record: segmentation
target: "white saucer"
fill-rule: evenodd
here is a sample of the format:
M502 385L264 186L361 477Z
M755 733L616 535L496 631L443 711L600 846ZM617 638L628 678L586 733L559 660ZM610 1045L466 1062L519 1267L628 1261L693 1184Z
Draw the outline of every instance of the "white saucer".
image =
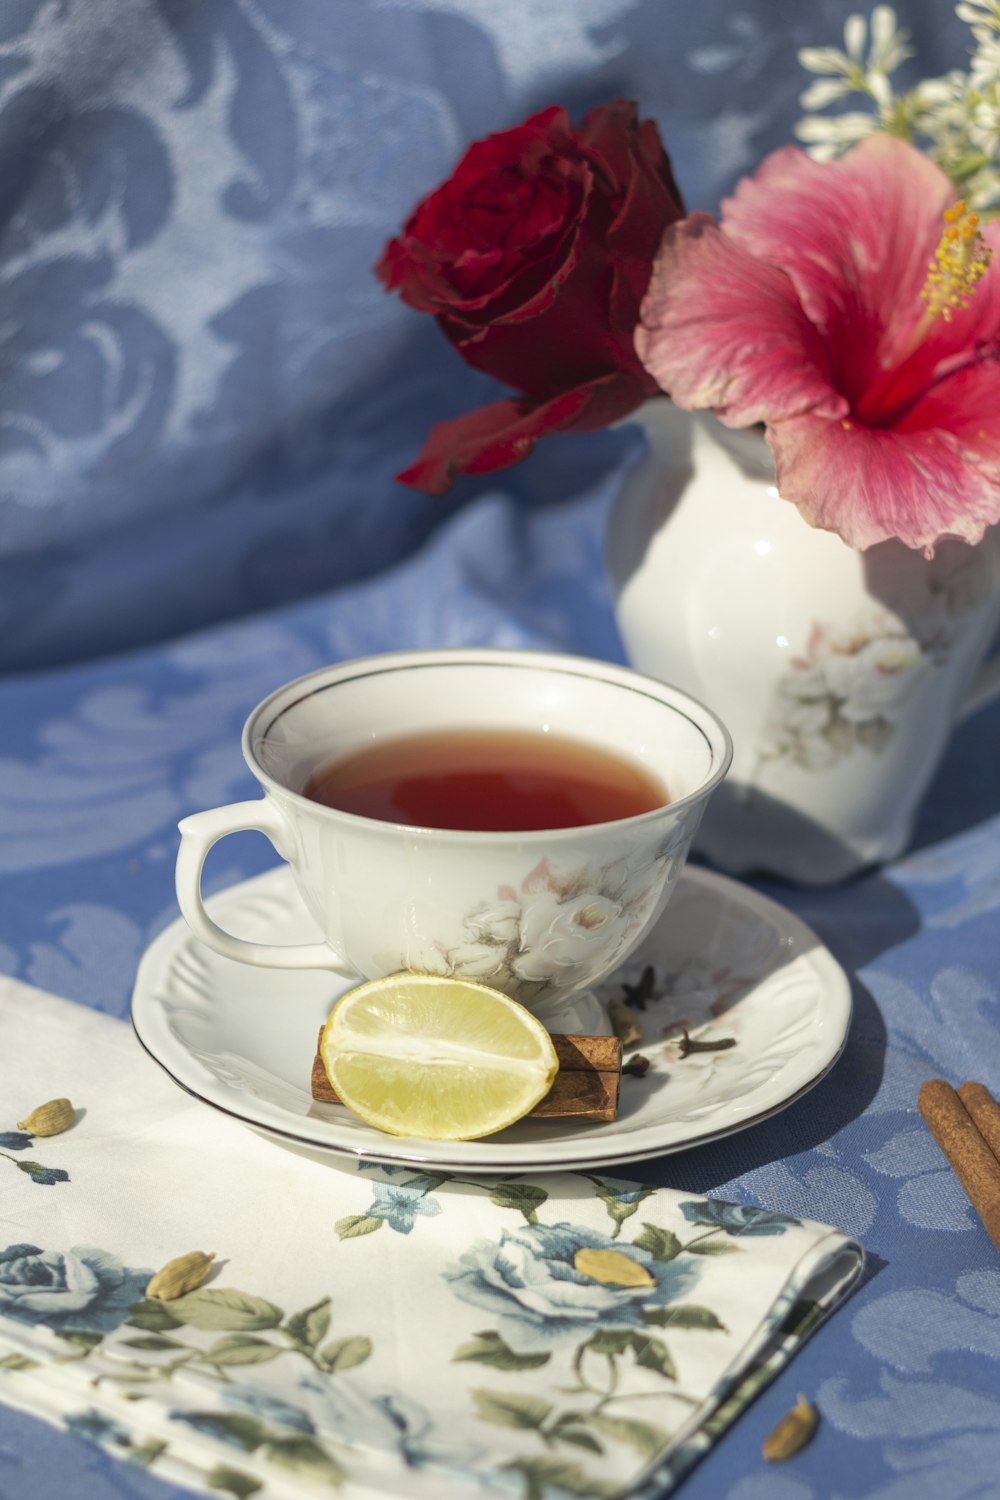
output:
M730 879L688 866L661 920L635 957L597 990L603 1002L621 998L651 964L658 998L636 1014L644 1040L626 1051L641 1051L653 1064L643 1077L623 1076L619 1116L612 1124L526 1120L493 1137L469 1142L434 1142L384 1135L339 1106L316 1104L310 1096L310 1072L319 1029L347 982L327 972L265 970L227 960L202 945L179 918L152 943L139 965L132 1004L132 1021L141 1044L177 1083L204 1102L285 1143L318 1152L481 1172L594 1168L671 1153L741 1130L791 1104L825 1075L842 1052L852 1012L847 976L813 932L791 913ZM316 929L302 907L286 867L282 866L213 897L207 904L215 919L237 934L279 942L316 941ZM736 1038L729 1050L678 1055L677 1030L683 1023L697 1039Z

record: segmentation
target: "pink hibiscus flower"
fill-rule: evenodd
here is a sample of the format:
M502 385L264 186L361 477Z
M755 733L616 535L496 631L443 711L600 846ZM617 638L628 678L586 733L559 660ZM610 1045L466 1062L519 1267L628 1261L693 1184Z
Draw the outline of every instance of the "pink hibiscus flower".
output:
M695 213L665 231L636 332L636 352L662 388L684 409L711 407L729 427L765 424L781 495L796 504L809 524L835 532L859 550L893 537L929 553L946 536L975 543L1000 516L1000 257L989 259L1000 242L1000 221L982 227L954 201L954 188L945 175L916 149L890 136L869 137L838 162L816 163L794 146L776 151L723 205L721 225L704 213Z

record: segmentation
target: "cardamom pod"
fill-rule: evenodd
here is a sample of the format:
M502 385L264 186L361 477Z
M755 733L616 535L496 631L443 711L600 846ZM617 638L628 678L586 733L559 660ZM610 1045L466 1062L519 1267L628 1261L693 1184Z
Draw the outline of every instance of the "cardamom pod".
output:
M52 1136L63 1132L74 1123L76 1113L69 1099L62 1097L47 1102L32 1110L25 1120L17 1123L17 1129L25 1131L35 1136Z
M647 1268L622 1251L597 1249L584 1247L576 1252L573 1262L574 1269L583 1275L602 1284L631 1288L640 1287L656 1287L656 1280Z
M147 1296L164 1301L170 1301L196 1289L204 1283L208 1276L216 1253L193 1251L171 1260L151 1278L145 1289Z
M762 1455L766 1461L783 1461L792 1457L810 1441L818 1425L819 1415L816 1408L800 1393L795 1406L781 1418L762 1445Z
M632 1010L620 1001L612 999L606 1006L613 1034L622 1042L623 1046L628 1046L642 1041L642 1030Z

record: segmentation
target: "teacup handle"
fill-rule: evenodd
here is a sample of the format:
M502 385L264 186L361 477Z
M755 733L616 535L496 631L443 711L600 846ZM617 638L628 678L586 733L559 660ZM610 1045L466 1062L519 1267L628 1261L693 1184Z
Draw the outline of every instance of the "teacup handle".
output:
M356 980L358 974L335 954L326 942L303 944L266 944L247 941L228 932L217 924L205 910L201 890L201 874L207 854L214 844L228 834L243 831L258 831L264 834L283 858L288 858L290 840L287 827L277 809L264 798L229 805L185 817L179 824L181 842L177 857L175 876L177 898L184 917L195 935L211 948L230 959L263 967L296 969L315 968L331 970Z

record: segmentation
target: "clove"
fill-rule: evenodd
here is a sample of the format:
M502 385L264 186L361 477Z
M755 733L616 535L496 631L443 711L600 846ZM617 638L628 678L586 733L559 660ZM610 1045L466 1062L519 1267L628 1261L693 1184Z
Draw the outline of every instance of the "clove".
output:
M650 1059L640 1053L635 1053L622 1067L621 1072L630 1076L641 1077L645 1076L650 1066Z
M703 1053L727 1050L736 1045L736 1037L727 1037L710 1040L691 1038L685 1028L682 1032L678 1047L679 1055L682 1060L692 1053Z
M625 1004L641 1011L645 1010L646 1004L655 998L655 973L653 965L647 965L643 970L637 984L630 984L623 981L624 999Z

